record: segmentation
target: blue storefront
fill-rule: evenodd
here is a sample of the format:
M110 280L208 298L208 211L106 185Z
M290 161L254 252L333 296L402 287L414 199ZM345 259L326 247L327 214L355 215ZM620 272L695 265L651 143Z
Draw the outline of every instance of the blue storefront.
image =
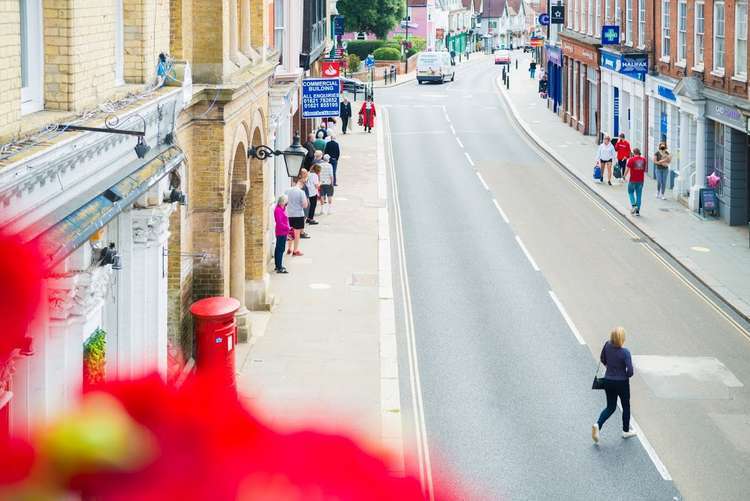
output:
M612 49L602 48L600 52L602 133L615 137L621 133L625 134L633 147L639 147L642 151L647 142L645 95L645 77L648 70L648 55L642 52L632 53L622 53Z
M562 92L562 53L560 47L545 45L545 51L547 60L548 94L549 105L556 114L559 109L563 99Z

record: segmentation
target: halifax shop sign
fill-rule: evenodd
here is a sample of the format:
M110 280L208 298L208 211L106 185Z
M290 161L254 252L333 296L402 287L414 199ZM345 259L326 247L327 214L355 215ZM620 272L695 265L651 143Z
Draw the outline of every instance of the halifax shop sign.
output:
M647 54L640 53L626 54L621 54L609 52L602 50L600 65L610 70L636 79L641 81L645 81L645 76L648 71L648 58Z

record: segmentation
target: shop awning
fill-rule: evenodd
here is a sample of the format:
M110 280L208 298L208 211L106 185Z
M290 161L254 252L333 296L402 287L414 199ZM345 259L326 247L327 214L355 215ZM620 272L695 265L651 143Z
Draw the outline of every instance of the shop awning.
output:
M82 206L61 219L37 238L46 261L44 263L47 268L53 267L64 259L121 212L132 205L136 200L166 175L180 165L186 156L178 146L167 146L144 164L102 192L95 196Z

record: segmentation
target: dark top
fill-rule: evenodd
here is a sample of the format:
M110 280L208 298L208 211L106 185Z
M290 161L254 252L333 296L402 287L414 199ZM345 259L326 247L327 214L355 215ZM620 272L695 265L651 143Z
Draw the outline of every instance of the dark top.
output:
M619 348L607 341L603 348L600 356L600 360L606 367L605 379L624 381L633 376L634 372L632 364L631 355L628 349L624 348Z
M303 168L309 169L309 167L312 163L314 159L315 146L314 146L313 142L308 141L304 146L307 150L307 154L303 162Z
M335 140L331 140L326 144L325 148L324 153L329 155L333 159L339 160L340 154L340 149L339 145Z
M340 110L340 116L343 118L347 118L351 117L352 113L351 105L350 101L345 103L341 103Z

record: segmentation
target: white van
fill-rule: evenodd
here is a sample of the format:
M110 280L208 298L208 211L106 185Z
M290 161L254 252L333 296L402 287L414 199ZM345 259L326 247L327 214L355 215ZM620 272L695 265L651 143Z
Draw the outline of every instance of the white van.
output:
M453 81L455 78L455 66L451 65L450 54L447 52L423 52L419 54L417 61L417 82L421 84L426 81L435 81L443 83L448 80Z

